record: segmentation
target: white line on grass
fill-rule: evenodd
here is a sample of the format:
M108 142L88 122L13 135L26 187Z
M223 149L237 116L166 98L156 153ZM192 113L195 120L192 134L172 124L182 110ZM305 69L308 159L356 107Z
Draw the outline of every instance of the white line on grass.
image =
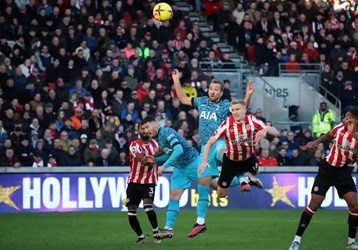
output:
M297 223L297 222L299 218L293 219L288 219L266 218L245 217L241 218L231 218L227 220L233 221L231 220L240 221L256 221L269 222L273 221L280 222L292 222ZM330 224L346 224L346 222L344 221L326 221L314 220L315 223Z

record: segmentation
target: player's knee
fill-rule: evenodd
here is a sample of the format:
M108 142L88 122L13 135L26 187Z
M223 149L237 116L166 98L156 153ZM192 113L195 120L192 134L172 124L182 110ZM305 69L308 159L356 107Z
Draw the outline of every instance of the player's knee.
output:
M309 204L309 208L314 211L317 211L321 205L324 199L324 196L320 196L313 194L311 200Z
M208 176L200 178L198 182L199 182L198 184L209 187L211 182L212 177L211 176Z
M127 208L128 208L128 212L135 213L137 212L137 206L135 205L128 205Z
M173 189L170 194L170 199L175 200L180 200L181 196L184 191L185 190L179 189Z
M144 204L143 207L145 212L147 213L151 211L153 211L153 204L149 203L151 204Z
M353 200L347 201L348 208L351 213L358 213L358 206L356 198L355 200Z
M350 212L353 213L358 213L358 206L357 201L356 192L349 192L344 195L343 196L346 202Z
M358 206L356 203L355 205L349 206L348 207L350 212L356 214L358 214Z

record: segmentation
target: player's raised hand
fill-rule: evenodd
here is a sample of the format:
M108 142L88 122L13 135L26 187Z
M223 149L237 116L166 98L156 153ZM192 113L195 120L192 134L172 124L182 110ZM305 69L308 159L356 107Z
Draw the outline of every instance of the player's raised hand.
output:
M266 135L267 131L265 130L261 130L257 132L255 136L254 142L257 143L261 141Z
M202 162L197 171L199 174L203 173L207 167L211 167L210 166L208 162Z
M158 176L161 176L165 169L163 169L165 168L161 166L159 167L158 168Z
M252 81L249 81L247 85L247 93L251 95L254 93L255 89L254 85Z
M311 151L316 149L317 148L319 143L316 141L310 141L312 142L308 142L306 146L307 151L308 150L312 150Z
M179 71L176 69L174 69L171 74L172 74L172 77L173 81L179 81Z

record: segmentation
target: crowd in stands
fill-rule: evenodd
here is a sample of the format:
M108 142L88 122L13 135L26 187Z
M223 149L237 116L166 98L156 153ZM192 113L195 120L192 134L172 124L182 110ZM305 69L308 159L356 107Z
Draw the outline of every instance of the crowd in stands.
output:
M204 10L206 17L223 36L227 42L235 47L244 54L249 61L255 62L260 69L260 74L268 76L278 76L280 63L286 63L281 69L286 72L297 73L303 70L318 69L309 64L316 63L322 71L322 85L341 100L343 111L358 102L358 87L357 83L358 69L358 5L356 1L350 0L302 0L280 1L241 1L227 0L223 1L211 0L204 0ZM196 10L200 10L200 5L193 4Z
M149 115L155 116L161 126L172 126L195 147L199 146L198 121L198 112L180 104L172 84L170 73L173 68L178 68L185 92L192 97L207 95L208 85L215 75L209 68L234 67L228 53L222 53L216 44L212 41L208 32L201 32L197 21L190 21L188 13L181 12L175 2L170 2L174 12L174 19L162 23L153 19L151 11L156 1L128 0L2 0L0 6L0 166L31 166L35 167L78 166L129 166L128 147L131 140L137 137L136 128L139 121ZM348 81L355 87L355 69L351 66L355 59L355 25L358 21L351 10L334 13L325 5L318 5L313 2L279 1L224 1L190 1L201 10L202 6L208 20L214 24L214 28L231 44L248 53L249 47L253 45L258 66L268 63L270 72L279 61L289 58L300 60L306 55L306 60L320 63L336 88L347 90ZM323 146L312 155L304 151L305 144L313 139L308 129L297 135L283 129L281 138L269 138L258 145L259 165L316 165L325 154L328 144ZM223 98L230 99L230 82L226 81ZM338 86L335 81L337 75L343 75ZM350 98L345 98L348 104L354 98ZM207 68L202 71L201 62ZM255 114L260 117L259 109Z

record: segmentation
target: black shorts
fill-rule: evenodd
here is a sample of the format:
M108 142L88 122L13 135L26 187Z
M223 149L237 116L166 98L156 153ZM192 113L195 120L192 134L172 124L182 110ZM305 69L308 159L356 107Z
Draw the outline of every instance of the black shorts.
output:
M332 166L323 160L319 167L319 170L312 188L312 194L316 194L318 195L325 196L328 189L333 185L337 190L339 197L342 198L346 193L351 192L356 192L356 186L353 180L350 168L346 167L336 167Z
M256 160L255 156L252 156L246 160L242 161L233 161L228 158L227 157L225 153L223 157L222 169L219 178L218 182L218 186L222 188L229 188L230 184L234 177L239 175L243 173L244 172L256 172Z
M132 205L134 205L138 207L141 201L141 200L148 199L154 200L155 192L155 184L145 184L129 183L127 187L126 193L127 195L127 201L126 206L128 207Z

